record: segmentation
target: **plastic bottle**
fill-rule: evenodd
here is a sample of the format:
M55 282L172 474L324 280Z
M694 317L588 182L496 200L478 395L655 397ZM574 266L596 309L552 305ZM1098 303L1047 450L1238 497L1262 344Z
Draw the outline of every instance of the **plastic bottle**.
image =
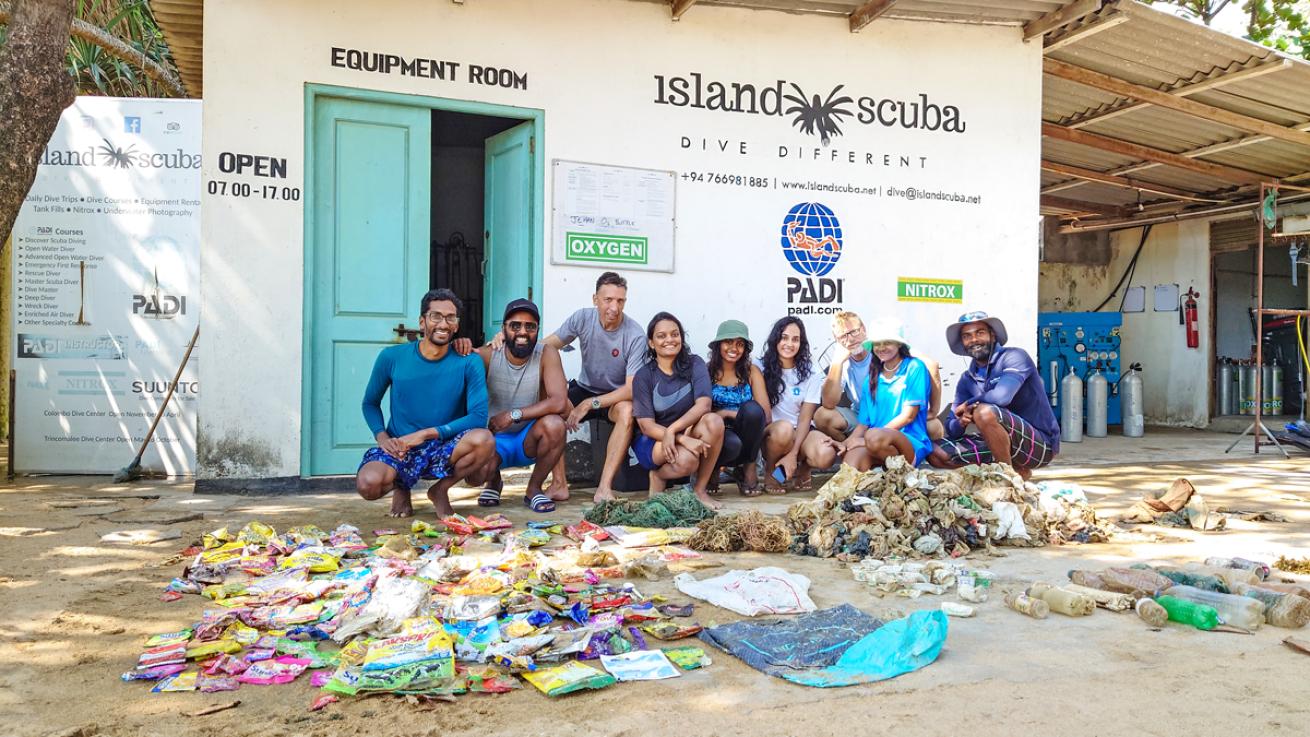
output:
M1013 610L1037 619L1045 619L1049 614L1049 606L1043 600L1030 597L1022 593L1012 592L1003 597L1006 605Z
M1310 600L1294 594L1277 591L1260 586L1238 584L1233 593L1259 601L1264 605L1264 615L1267 623L1273 626L1288 628L1300 628L1310 622Z
M1203 630L1211 630L1219 625L1219 619L1217 611L1212 607L1167 595L1156 597L1155 602L1166 610L1169 620L1190 625Z
M1204 565L1216 568L1229 568L1253 572L1261 581L1267 580L1271 572L1269 565L1261 562L1240 558L1209 557L1205 559Z
M1045 602L1051 611L1068 616L1087 616L1092 614L1096 605L1095 600L1089 597L1042 583L1035 583L1028 588L1027 595Z
M1169 579L1176 585L1183 585L1202 590L1227 594L1231 591L1226 582L1221 578L1196 571L1191 571L1167 567L1158 567L1153 569L1162 576Z
M1073 583L1103 590L1133 595L1139 598L1143 596L1155 596L1176 583L1148 568L1143 569L1133 568L1111 568L1096 572L1075 570L1068 573Z
M1166 590L1166 595L1206 605L1215 609L1223 623L1250 630L1257 630L1264 621L1264 604L1252 598L1203 590L1192 586L1180 585Z
M1217 567L1196 563L1189 563L1184 566L1185 570L1191 571L1217 577L1224 581L1230 589L1236 583L1258 584L1261 580L1257 573L1252 570L1229 567Z
M1138 600L1135 606L1135 610L1139 617L1153 627L1161 627L1169 620L1169 613L1165 608L1155 601L1149 598L1143 598Z

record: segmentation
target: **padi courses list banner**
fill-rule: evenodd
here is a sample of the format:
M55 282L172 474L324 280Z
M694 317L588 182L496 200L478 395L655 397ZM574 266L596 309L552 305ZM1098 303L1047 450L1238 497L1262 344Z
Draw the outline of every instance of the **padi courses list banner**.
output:
M198 320L201 102L197 100L161 100L82 97L64 111L13 230L12 306L15 330L11 354L17 374L15 397L15 468L19 472L110 473L128 464L158 411ZM142 462L144 468L175 474L194 472L198 354L193 353Z

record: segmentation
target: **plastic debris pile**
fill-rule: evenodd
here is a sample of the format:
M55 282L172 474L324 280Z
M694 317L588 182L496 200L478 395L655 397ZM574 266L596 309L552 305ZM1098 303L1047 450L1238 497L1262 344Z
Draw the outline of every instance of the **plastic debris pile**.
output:
M936 560L924 562L892 559L888 561L869 558L852 565L850 569L855 580L865 584L879 595L893 595L906 598L917 598L924 594L943 595L955 588L961 599L975 603L986 602L993 578L992 572L980 570L974 571L957 562Z
M892 457L884 468L862 473L845 464L819 491L816 499L791 505L786 515L794 536L791 551L798 554L853 560L868 558L885 559L891 556L926 558L961 557L981 548L992 552L993 545L1040 546L1047 542L1046 519L1039 506L1036 487L1027 487L1008 465L990 464L946 471L911 468L901 457Z
M1044 517L1048 543L1053 545L1099 543L1108 542L1113 536L1125 532L1108 518L1101 516L1090 504L1081 488L1076 484L1048 481L1037 484L1039 506Z
M721 553L747 551L775 553L786 552L792 544L792 534L784 518L755 511L748 511L743 513L719 515L698 523L696 531L686 543L694 550Z
M366 544L357 528L344 524L329 533L310 525L280 533L255 521L233 534L226 528L207 534L183 574L169 583L163 599L172 601L190 593L213 603L189 629L150 637L135 669L123 675L123 681L156 681L153 691L228 691L251 685L272 685L307 679L320 690L309 707L317 710L340 698L385 692L421 697L445 697L465 693L498 693L521 688L520 677L550 696L607 686L617 681L670 677L710 663L700 647L652 648L649 640L675 640L694 636L701 628L689 621L692 605L663 605L641 594L632 583L612 581L628 575L666 576L669 563L698 558L699 553L674 547L633 551L600 548L608 533L586 522L568 526L536 521L520 532L502 514L483 518L454 515L435 525L416 520L407 533L379 529L374 545ZM573 542L565 548L535 549L566 534Z

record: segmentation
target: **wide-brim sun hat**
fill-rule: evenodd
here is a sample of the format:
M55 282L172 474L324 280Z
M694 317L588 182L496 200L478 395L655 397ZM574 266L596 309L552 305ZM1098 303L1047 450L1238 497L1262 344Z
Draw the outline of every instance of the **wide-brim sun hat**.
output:
M729 319L722 322L719 326L715 337L712 342L718 342L726 340L740 339L748 341L750 340L747 326L742 321Z
M953 353L963 356L970 355L964 347L960 337L961 331L965 325L976 322L986 323L994 335L997 345L1005 345L1008 340L1008 334L1003 323L999 318L993 317L982 311L974 311L963 314L953 323L946 328L946 340Z
M870 347L883 342L897 342L909 348L911 346L905 336L904 326L898 321L892 320L876 320L866 328L866 342Z

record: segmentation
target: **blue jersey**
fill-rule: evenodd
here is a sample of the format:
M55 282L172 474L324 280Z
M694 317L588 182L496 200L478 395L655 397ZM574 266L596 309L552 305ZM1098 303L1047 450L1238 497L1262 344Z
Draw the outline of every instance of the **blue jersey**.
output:
M876 396L870 397L870 383L865 381L860 390L859 423L870 428L883 428L902 413L907 406L917 406L919 410L911 422L899 430L911 441L916 453L916 461L922 461L933 448L926 426L931 386L929 373L924 363L917 358L909 357L903 359L895 374L889 379L880 370L877 377L878 385Z
M394 438L427 428L436 428L441 438L448 438L464 430L487 427L488 401L483 360L475 353L461 357L450 350L440 359L430 360L420 354L418 341L387 347L379 353L363 397L362 408L366 422L375 436L384 429ZM389 389L389 418L385 423L380 402Z

